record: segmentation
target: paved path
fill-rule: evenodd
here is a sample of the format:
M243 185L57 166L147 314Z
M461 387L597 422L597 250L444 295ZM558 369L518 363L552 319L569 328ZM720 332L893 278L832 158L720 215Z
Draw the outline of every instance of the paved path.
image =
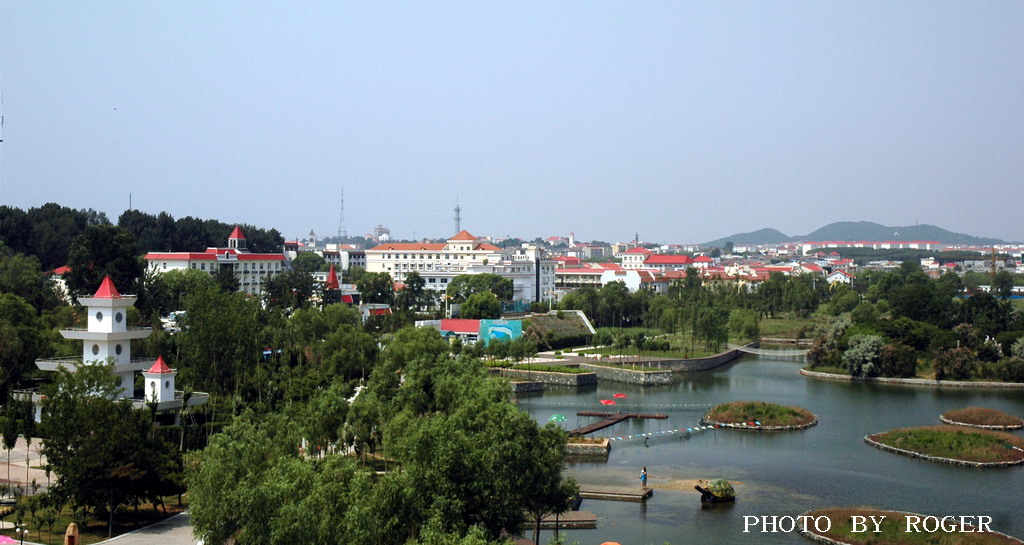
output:
M99 543L115 545L194 545L201 543L193 537L188 513L186 512L171 517L162 521L129 533L124 534Z
M23 437L19 436L15 447L10 453L10 463L8 467L8 452L0 446L0 482L24 487L26 482L30 484L34 479L40 487L40 491L45 490L47 483L47 479L45 471L41 469L37 469L45 464L45 459L39 454L42 444L42 440L38 438L33 438L30 447ZM28 471L26 471L26 454L28 458ZM10 478L8 482L8 468Z

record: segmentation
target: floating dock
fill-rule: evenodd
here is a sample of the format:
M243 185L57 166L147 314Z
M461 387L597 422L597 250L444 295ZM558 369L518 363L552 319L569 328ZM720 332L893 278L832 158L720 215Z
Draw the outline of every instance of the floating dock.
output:
M622 501L641 502L645 501L653 495L654 489L649 487L645 489L638 487L601 487L590 485L580 484L580 496L585 499L616 501Z
M568 435L586 435L614 425L630 418L657 419L667 419L669 416L662 414L640 414L618 413L610 413L587 411L579 411L576 416L603 417L603 420L568 431Z
M578 511L568 511L557 516L557 522L558 529L595 529L597 526L597 517L595 513L584 510ZM553 515L547 515L541 519L541 530L551 530L555 529L556 523L556 517ZM533 523L528 520L524 524L524 528L529 529L533 529Z

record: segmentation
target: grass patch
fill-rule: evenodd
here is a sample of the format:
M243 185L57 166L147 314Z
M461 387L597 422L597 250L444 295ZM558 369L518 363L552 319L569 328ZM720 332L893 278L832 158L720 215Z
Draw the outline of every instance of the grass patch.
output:
M115 513L112 533L114 537L163 520L187 509L187 500L179 505L177 496L164 497L166 512L150 503L142 503L136 512L134 506L123 507ZM58 515L50 533L50 527L37 525L31 514L27 512L23 524L30 530L25 539L44 544L63 544L64 531L73 520L73 514L70 508L65 507ZM89 517L84 525L79 522L80 544L87 545L108 539L107 521ZM14 530L2 530L0 534L15 537ZM15 522L14 515L10 514L3 519L9 522ZM28 496L24 496L21 501L28 502Z
M849 508L828 508L809 511L808 515L814 517L827 516L832 524L830 531L820 534L833 539L855 545L1003 545L1020 542L994 533L960 532L944 532L941 528L935 532L907 532L907 514L864 507L851 507ZM853 532L852 519L854 515L866 517L871 516L878 517L883 516L879 533L874 533L874 526L868 518L868 532ZM809 520L809 530L815 530L813 521ZM922 530L926 527L918 523L917 528ZM928 524L927 529L933 529L932 523ZM922 521L925 515L918 515Z
M1024 424L1024 420L1004 412L992 409L980 407L967 407L946 412L942 414L942 417L955 422L976 425L1013 427Z
M594 371L591 371L577 367L556 365L534 364L524 364L512 367L511 369L527 371L552 372L574 374L592 373Z
M718 405L711 409L704 418L707 420L722 423L744 423L756 421L761 423L761 426L796 426L807 425L814 421L815 417L812 413L803 408L791 406L785 406L763 402L732 402Z
M829 320L827 316L816 313L808 318L801 318L794 316L761 319L758 325L760 335L764 337L773 337L795 339L812 339L825 331L829 325Z
M986 430L964 428L955 426L930 426L924 427L898 429L870 436L871 439L888 446L936 457L983 463L1017 461L1024 458L1024 444L1024 439L1011 434Z

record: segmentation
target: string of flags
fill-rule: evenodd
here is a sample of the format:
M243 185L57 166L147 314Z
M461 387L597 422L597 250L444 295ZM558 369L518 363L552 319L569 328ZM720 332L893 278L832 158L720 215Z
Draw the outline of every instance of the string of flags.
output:
M627 441L637 439L647 439L664 435L681 434L688 436L694 433L702 433L709 430L713 430L721 428L754 428L762 426L759 421L747 422L749 423L720 424L697 426L667 430L662 430L651 432L613 437L607 438L611 441Z
M639 403L627 405L631 408L709 408L714 405L708 404L658 404ZM520 400L520 405L535 407L572 407L582 409L586 409L592 405L582 405L579 403L572 403L548 402L538 403L526 400Z

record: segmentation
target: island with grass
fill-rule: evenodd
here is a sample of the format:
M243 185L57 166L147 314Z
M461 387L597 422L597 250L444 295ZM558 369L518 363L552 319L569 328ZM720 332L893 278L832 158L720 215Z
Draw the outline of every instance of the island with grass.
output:
M872 446L895 453L938 462L977 467L1001 467L1024 463L1024 438L1007 433L980 429L970 429L958 426L939 425L935 426L897 429L864 437L866 442Z
M1024 428L1024 420L1013 415L993 409L981 407L967 407L946 412L940 415L940 420L946 424L996 430L1016 430Z
M802 536L820 543L854 545L899 545L911 543L917 545L942 545L950 543L969 543L973 545L995 545L1022 544L1019 540L991 529L991 518L982 516L949 517L933 516L863 507L832 507L805 512L798 519L807 521L807 524L798 524L796 529ZM863 521L863 525L855 528L854 521ZM877 529L871 518L878 523Z
M758 401L739 401L719 404L706 413L702 420L704 424L731 428L770 431L796 430L808 428L818 423L818 417L802 407L786 406Z

